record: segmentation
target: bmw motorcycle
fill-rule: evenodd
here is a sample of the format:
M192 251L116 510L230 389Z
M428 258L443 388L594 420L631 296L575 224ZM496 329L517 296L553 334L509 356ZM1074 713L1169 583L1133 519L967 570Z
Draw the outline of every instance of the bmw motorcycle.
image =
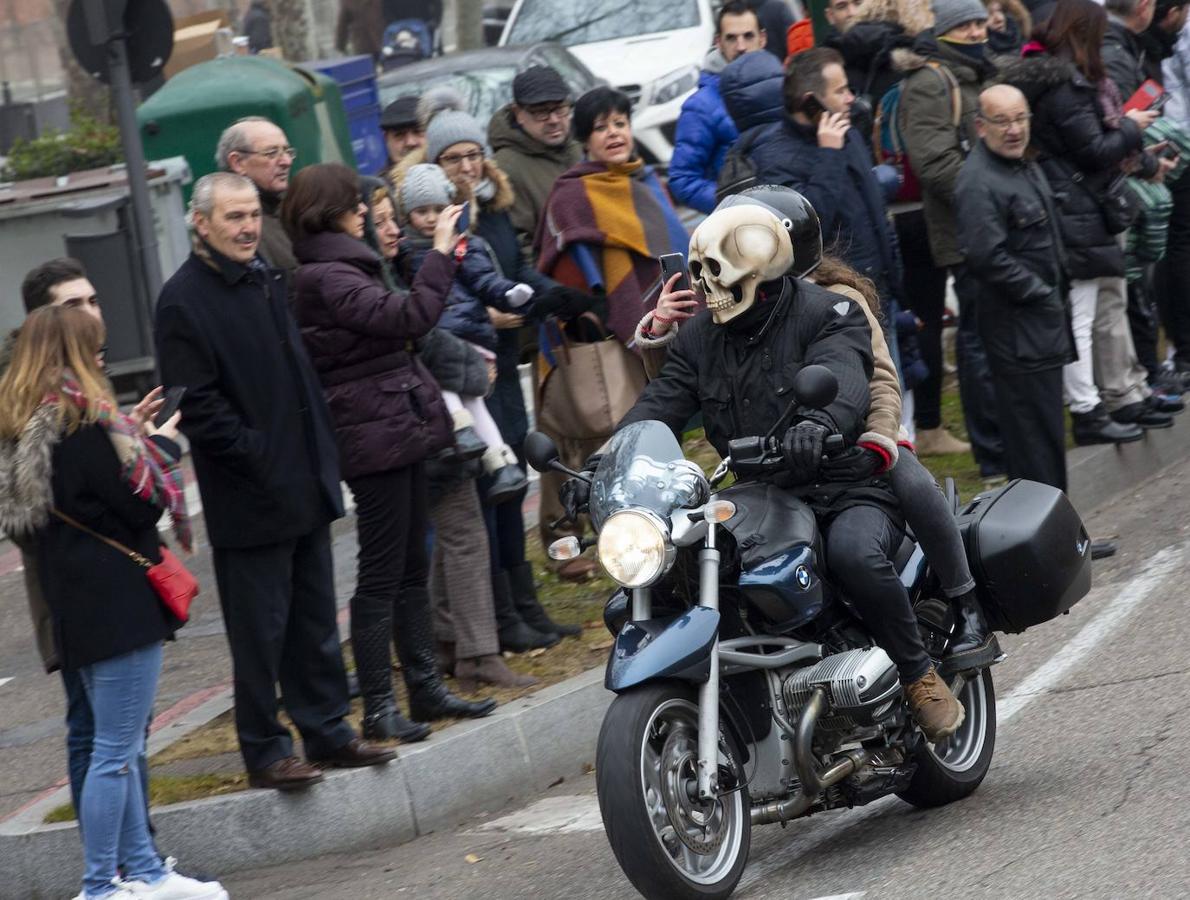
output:
M814 514L801 498L768 482L786 463L772 435L732 440L729 455L708 479L662 422L638 422L624 428L611 439L593 475L565 469L550 438L534 432L525 443L530 465L590 480L588 511L597 539L563 538L549 549L553 559L572 559L594 543L603 568L621 587L607 603L604 618L615 639L606 670L605 686L617 695L605 716L597 748L597 792L605 830L620 866L646 898L725 898L732 894L747 864L752 826L787 822L822 810L862 806L892 793L919 808L948 804L974 792L989 770L996 738L995 690L991 668L951 672L943 663L955 620L920 549L908 534L895 561L911 597L927 649L967 713L954 736L929 744L909 712L895 666L824 572L822 544ZM1081 520L1061 490L1020 480L977 497L960 512L951 482L947 486L991 627L1017 632L1069 610L1090 588L1089 542ZM794 381L795 404L818 409L828 406L838 389L834 376L822 366L806 366ZM831 436L827 448L841 449L841 436Z

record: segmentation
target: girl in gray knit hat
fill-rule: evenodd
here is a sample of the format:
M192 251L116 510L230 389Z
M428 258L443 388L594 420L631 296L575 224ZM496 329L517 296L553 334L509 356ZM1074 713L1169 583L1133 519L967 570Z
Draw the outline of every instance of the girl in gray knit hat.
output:
M508 312L515 312L524 308L535 292L528 285L505 278L495 267L486 244L479 236L471 235L463 238L456 254L459 264L454 283L438 326L466 341L485 357L493 374L495 366L496 332L487 311L488 306ZM400 188L400 206L409 228L397 259L404 276L410 284L431 247L439 216L456 194L455 187L438 165L421 163L410 167ZM456 433L471 427L486 447L481 458L485 472L495 478L486 495L487 503L494 504L518 498L528 486L527 478L488 410L483 398L442 391L443 398L452 415Z

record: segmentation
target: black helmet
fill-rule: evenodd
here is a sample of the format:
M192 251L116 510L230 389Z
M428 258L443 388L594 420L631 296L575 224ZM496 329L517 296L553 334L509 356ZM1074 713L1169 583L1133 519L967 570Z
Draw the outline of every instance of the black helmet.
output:
M817 214L807 199L801 194L791 188L779 185L758 185L722 199L716 210L742 205L759 205L774 213L790 235L794 253L794 262L787 274L804 278L821 264L823 254L820 222Z

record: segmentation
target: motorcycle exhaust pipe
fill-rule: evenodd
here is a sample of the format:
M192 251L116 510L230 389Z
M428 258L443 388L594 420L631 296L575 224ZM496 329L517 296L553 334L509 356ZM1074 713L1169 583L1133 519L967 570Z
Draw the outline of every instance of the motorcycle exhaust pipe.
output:
M824 689L820 687L814 689L799 718L795 733L794 748L794 763L801 785L801 790L795 797L752 806L751 819L753 825L783 823L805 813L827 788L845 779L867 762L871 755L867 750L849 751L844 757L820 773L813 754L812 741L817 721L826 710L827 702Z

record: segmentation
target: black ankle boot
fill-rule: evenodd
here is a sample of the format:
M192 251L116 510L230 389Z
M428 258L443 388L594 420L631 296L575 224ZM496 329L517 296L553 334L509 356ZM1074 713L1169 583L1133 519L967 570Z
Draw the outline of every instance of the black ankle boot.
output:
M402 716L396 704L392 688L389 621L368 622L362 614L358 623L353 620L352 641L364 711L360 729L366 739L399 739L405 742L416 742L427 738L431 730L427 725L411 722Z
M952 669L958 664L974 668L988 665L1000 655L998 641L987 625L974 589L952 600L956 616L956 628L946 655L947 668Z
M493 600L500 650L519 654L534 649L554 647L560 641L560 637L556 632L542 633L528 625L522 618L516 607L508 573L502 571L492 578Z
M409 590L398 620L393 620L397 651L402 664L402 670L409 694L410 715L416 720L427 721L449 718L478 718L488 715L496 706L496 700L488 699L474 702L463 700L450 692L437 669L435 650L428 595Z
M554 622L537 599L532 564L527 561L506 570L512 592L515 609L522 620L530 627L543 634L553 633L563 637L580 635L583 630L579 625L565 625Z

